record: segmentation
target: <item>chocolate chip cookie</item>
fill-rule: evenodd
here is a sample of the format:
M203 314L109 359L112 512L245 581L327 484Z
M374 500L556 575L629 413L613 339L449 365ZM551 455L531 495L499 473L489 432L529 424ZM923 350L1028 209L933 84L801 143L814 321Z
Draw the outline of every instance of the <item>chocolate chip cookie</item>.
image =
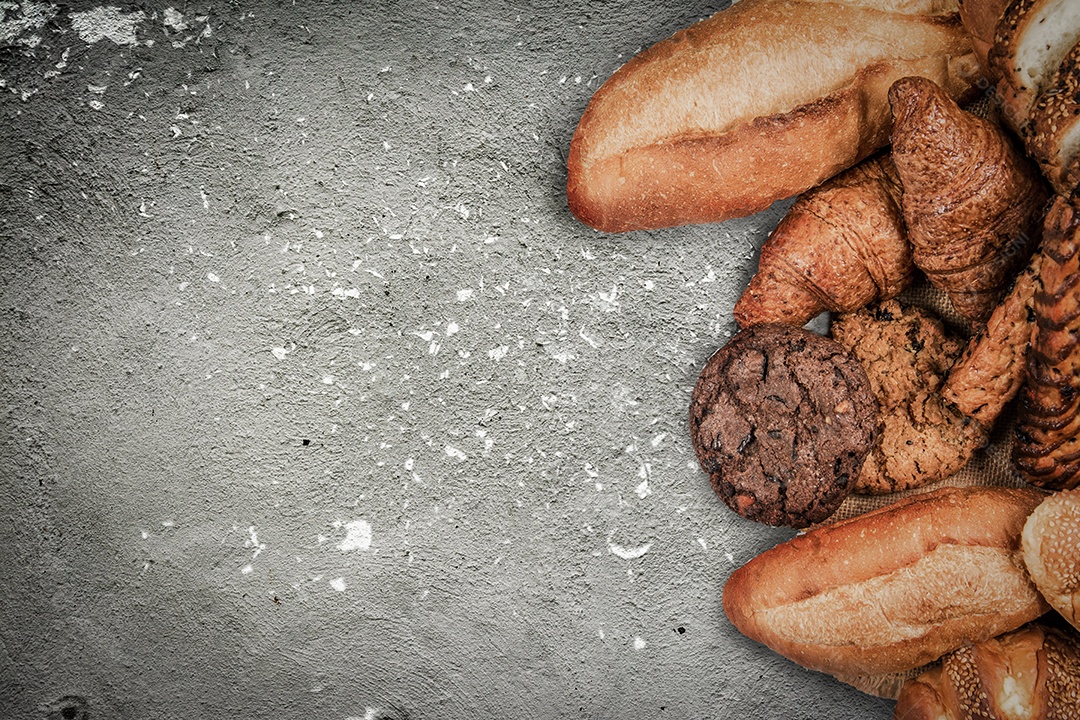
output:
M747 518L768 524L803 528L827 518L849 494L866 455L876 439L878 420L877 402L866 373L855 358L834 341L801 328L775 324L764 324L742 330L708 360L694 388L689 412L692 443L702 469L709 474L713 489L732 510Z

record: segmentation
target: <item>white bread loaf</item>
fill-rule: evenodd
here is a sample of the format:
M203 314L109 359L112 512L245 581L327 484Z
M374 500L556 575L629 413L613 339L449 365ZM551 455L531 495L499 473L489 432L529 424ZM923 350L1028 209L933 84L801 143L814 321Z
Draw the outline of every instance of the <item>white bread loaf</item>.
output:
M801 192L844 170L888 142L891 119L886 92L897 78L913 75L929 77L955 97L966 95L979 75L971 44L956 12L956 0L743 0L643 51L615 72L595 93L577 127L569 150L567 191L570 210L587 225L610 232L716 221L757 212L775 201Z
M1025 520L1043 497L1039 490L974 486L962 488L945 488L910 497L870 513L810 531L759 555L731 575L723 591L723 607L730 620L742 633L805 667L840 676L873 675L908 671L969 643L985 640L1014 629L1044 613L1049 608L1036 591L1020 559L1020 534Z
M1039 591L1053 608L1075 627L1080 628L1080 487L1051 495L1038 506L1026 522L1022 534L1023 559L1030 575Z

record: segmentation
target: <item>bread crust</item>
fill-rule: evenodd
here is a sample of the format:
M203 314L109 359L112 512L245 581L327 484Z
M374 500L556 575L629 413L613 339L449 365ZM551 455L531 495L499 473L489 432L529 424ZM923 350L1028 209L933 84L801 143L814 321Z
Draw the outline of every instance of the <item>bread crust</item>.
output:
M995 29L994 44L988 54L988 62L991 76L996 79L1003 118L1018 132L1022 132L1037 99L1051 80L1064 56L1080 38L1080 26L1070 27L1070 32L1060 34L1049 43L1040 35L1046 28L1068 23L1076 18L1055 18L1048 23L1055 12L1064 12L1069 6L1061 0L1012 0L1004 10ZM1029 57L1032 47L1035 54L1041 56L1040 61L1032 62Z
M965 644L990 638L1033 620L1049 608L1036 591L1019 558L1020 536L1024 521L1043 496L1035 489L974 486L962 488L944 488L910 497L861 516L810 531L759 555L731 575L723 591L723 609L738 630L803 666L836 675L860 675L902 672L925 664Z
M1036 586L1052 607L1060 613L1070 624L1080 629L1080 488L1060 492L1046 498L1035 510L1027 520L1022 533L1023 560Z
M888 142L890 122L887 93L893 81L908 74L926 76L945 87L954 97L967 94L977 76L975 57L958 15L914 15L897 12L887 0L876 0L875 7L801 0L745 0L643 51L623 66L595 93L574 134L568 160L567 196L570 209L580 220L599 230L614 232L717 221L758 212L777 200L797 194L851 166Z
M1058 194L1068 196L1077 188L1077 178L1069 172L1075 167L1074 161L1079 157L1080 142L1076 139L1080 131L1080 43L1077 43L1066 55L1046 89L1032 107L1028 123L1024 129L1024 140L1031 154L1039 164L1044 174Z

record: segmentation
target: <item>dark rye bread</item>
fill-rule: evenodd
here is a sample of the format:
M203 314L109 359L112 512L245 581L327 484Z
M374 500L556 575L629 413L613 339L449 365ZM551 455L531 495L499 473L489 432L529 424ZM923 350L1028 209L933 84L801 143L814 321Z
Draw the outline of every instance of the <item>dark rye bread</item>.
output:
M691 438L701 467L709 475L714 490L731 509L746 518L768 524L803 528L828 518L851 491L866 455L877 436L878 407L868 376L856 360L840 344L801 328L777 324L765 324L743 329L707 361L694 388L690 410Z

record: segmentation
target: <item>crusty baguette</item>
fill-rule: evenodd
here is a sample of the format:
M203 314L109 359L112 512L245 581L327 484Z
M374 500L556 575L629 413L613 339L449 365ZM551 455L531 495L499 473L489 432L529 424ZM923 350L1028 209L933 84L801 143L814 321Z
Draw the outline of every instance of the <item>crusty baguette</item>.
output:
M596 91L577 127L569 150L567 191L570 210L587 225L609 232L716 221L760 211L776 200L798 194L845 169L887 143L891 121L886 93L894 80L907 75L928 76L955 96L967 94L978 74L970 40L955 11L955 0L943 9L941 0L743 0L643 51L620 68Z
M962 488L945 488L914 496L853 519L814 529L763 553L732 573L723 591L723 607L731 622L743 633L805 667L841 676L892 673L919 667L967 643L984 640L1016 628L1044 613L1048 608L1023 568L1019 547L1022 524L1043 497L1038 490L973 486Z

